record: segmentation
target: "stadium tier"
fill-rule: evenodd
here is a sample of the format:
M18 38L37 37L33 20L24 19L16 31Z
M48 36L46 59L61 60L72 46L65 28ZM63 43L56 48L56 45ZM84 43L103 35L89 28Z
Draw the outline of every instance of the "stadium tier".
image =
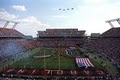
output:
M78 46L82 46L84 43L85 35L85 31L84 30L80 31L77 29L46 29L46 31L38 31L38 34L37 34L39 42L41 42L43 46L48 47L69 47L72 46L70 47L75 46L73 47Z
M101 37L107 37L110 38L108 37L113 38L120 38L120 28L118 27L114 28L112 28L108 30L101 35Z
M0 28L0 38L24 38L24 35L16 30L14 29L4 28Z
M82 31L78 31L78 29L46 29L46 31L38 31L38 36L39 38L44 37L54 37L52 38L57 37L61 38L59 37L67 38L72 37L70 38L79 37L84 37L85 33L84 35L85 31L84 30Z
M28 79L34 79L43 80L45 79L50 80L51 77L55 77L59 80L71 80L75 79L82 80L112 80L114 76L115 78L119 78L120 74L119 75L120 67L120 36L118 33L120 32L120 28L112 28L109 30L105 32L98 37L93 38L89 38L85 35L85 31L83 30L81 31L77 29L46 29L46 31L38 31L37 38L29 40L25 39L25 35L14 29L2 28L0 28L0 76L3 78L0 78L1 79L8 77L11 78L15 78L14 80L18 80L16 78Z
M91 51L95 51L99 53L103 53L101 54L108 56L108 58L112 59L113 62L119 66L120 66L120 33L119 35L120 31L120 28L112 28L102 34L97 39L93 39L91 38L85 45L84 43L84 48L86 48L86 49Z

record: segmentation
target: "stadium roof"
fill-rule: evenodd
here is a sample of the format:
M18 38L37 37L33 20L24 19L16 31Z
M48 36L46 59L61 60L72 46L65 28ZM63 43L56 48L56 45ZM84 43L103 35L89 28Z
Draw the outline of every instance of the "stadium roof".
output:
M12 37L17 38L23 38L25 36L23 34L14 29L4 28L0 28L0 37L9 38L14 38Z
M101 37L120 37L120 27L116 27L118 28L112 28L105 32L101 34Z

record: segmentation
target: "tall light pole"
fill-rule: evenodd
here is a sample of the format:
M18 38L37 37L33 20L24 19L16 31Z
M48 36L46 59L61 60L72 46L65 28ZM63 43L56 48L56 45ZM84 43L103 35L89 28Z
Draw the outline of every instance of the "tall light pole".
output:
M1 19L0 20L0 21L5 22L4 26L2 27L5 28L7 27L9 23L14 23L13 27L11 28L14 29L15 28L18 23L19 25L19 22L9 20Z
M114 27L113 25L112 22L117 21L120 26L120 18L115 18L117 19L113 19L105 21L106 23L110 23L109 24L113 29Z

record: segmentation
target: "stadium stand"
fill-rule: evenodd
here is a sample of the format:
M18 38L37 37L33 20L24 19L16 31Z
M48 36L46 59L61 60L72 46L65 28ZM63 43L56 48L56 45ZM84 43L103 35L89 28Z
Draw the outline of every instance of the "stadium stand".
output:
M108 30L100 35L102 37L106 37L111 38L109 37L114 38L116 38L114 37L119 38L120 38L120 28L118 27L114 27L116 28L112 28Z
M25 36L21 33L14 29L2 28L0 28L0 66L2 66L4 67L0 67L0 70L4 70L9 69L9 65L13 64L14 62L18 61L23 58L29 56L29 51L35 48L42 47L46 48L47 47L62 47L66 48L70 47L74 47L78 46L83 48L89 51L96 51L96 52L106 56L113 63L117 66L120 66L120 38L119 31L120 33L120 28L112 28L109 30L105 32L98 37L94 38L86 38L85 35L85 31L78 31L78 29L46 29L46 31L38 31L38 38L30 40L28 40L24 39ZM74 56L74 50L70 49L66 50L64 49L62 49L60 53L60 55L67 56ZM104 76L100 77L92 77L95 79L92 79L91 77L78 77L80 78L73 77L73 79L82 80L95 80L104 79ZM50 77L37 77L27 76L27 79L46 79L50 80L52 78ZM65 71L65 74L56 74L60 72L54 72L53 70L53 75L56 76L64 75L68 75L69 71ZM78 72L78 76L83 75L88 76L88 74L83 70L84 71ZM70 80L69 77L58 77L58 78L62 80L66 80L68 78L68 80ZM17 80L16 77L11 79L11 74L8 80ZM97 75L97 71L96 69L94 72L96 75L92 75L94 76L99 75L99 70ZM113 80L110 78L112 77L108 75L108 80ZM25 79L20 76L19 77L20 79L18 80L23 80ZM7 79L5 78L1 78L2 80ZM43 74L46 75L52 75L50 74ZM70 76L74 74L69 74L69 76ZM90 62L86 57L87 61ZM82 66L80 65L78 64L78 66ZM27 70L26 67L25 69ZM44 70L43 73L45 72ZM30 74L29 72L28 74ZM77 63L77 60L76 61ZM42 74L42 71L41 72ZM25 78L26 80L26 77Z
M113 64L114 63L116 65L118 66L116 67L120 67L120 33L119 35L120 31L120 28L112 28L102 34L100 35L101 36L95 39L89 38L91 39L87 40L89 41L84 44L84 48L90 51L95 51L102 54L103 55L109 58Z
M46 29L46 31L38 31L38 37L83 37L85 32L86 31L78 31L78 29Z
M0 70L6 69L4 68L10 67L8 66L12 64L18 60L23 59L21 58L25 57L26 54L24 54L24 51L30 50L31 46L30 48L28 44L30 42L28 42L24 39L24 35L16 30L15 29L1 28L0 29L0 67L1 65ZM29 47L29 49L26 48Z
M40 45L47 47L70 47L78 45L76 44L83 45L84 44L85 32L84 30L80 31L77 30L79 29L46 29L46 31L38 31L38 38L39 42L43 43Z
M16 30L14 29L4 28L0 28L0 38L3 38L1 37L6 38L24 38L24 35Z

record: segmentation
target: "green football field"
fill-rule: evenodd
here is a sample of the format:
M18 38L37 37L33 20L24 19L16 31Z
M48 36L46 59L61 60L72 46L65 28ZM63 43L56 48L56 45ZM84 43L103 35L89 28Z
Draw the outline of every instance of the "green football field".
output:
M74 57L66 56L67 57L60 55L60 51L64 48L36 48L38 49L33 49L30 54L32 54L29 57L22 59L11 65L10 66L10 67L15 68L32 68L47 69L55 70L62 69L79 69L76 64L75 59ZM101 57L96 53L85 52L81 54L81 50L80 52L77 48L75 51L75 54L73 55L83 57L87 55L89 57L91 61L94 65L96 69L101 69L108 72L108 73L113 75L117 74L117 70L116 69L110 62L106 57L102 56ZM34 56L44 56L47 55L52 55L51 57L43 58L36 59L32 57Z
M45 49L44 47L43 49L39 49L36 53L32 53L30 54L34 54L28 57L29 58L25 58L17 62L10 66L10 67L17 68L23 68L24 67L29 68L33 68L48 69L75 69L78 67L75 65L74 58L60 56L59 53L61 49L59 48L54 49L56 48L50 48L52 49L47 48ZM39 56L48 55L52 54L53 49L55 51L54 55L50 57L46 58L38 59L34 59L33 56Z

